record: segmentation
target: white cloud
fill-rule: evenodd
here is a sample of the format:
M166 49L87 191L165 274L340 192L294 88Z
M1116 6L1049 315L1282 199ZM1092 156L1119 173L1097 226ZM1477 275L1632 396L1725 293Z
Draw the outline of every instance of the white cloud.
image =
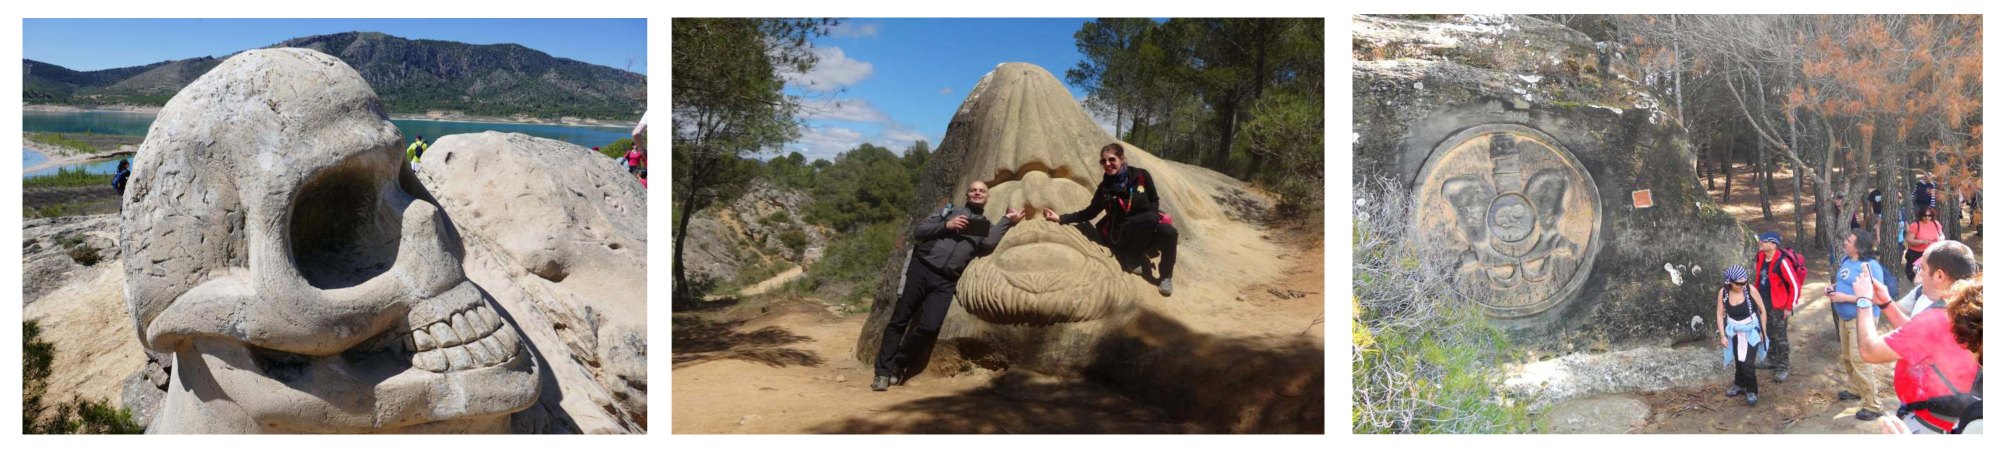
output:
M796 151L802 153L808 160L821 159L832 161L840 154L851 150L864 143L871 144L889 149L899 155L918 140L929 141L932 148L936 149L937 141L924 134L901 125L891 125L881 131L872 135L853 129L833 126L813 127L805 129L800 138L787 146L779 155Z
M879 123L889 121L888 116L873 106L870 102L860 99L832 99L823 101L815 100L807 100L802 102L799 117L812 120L828 120Z
M840 47L816 47L811 50L818 58L817 62L808 72L801 74L787 70L780 74L791 86L822 92L832 92L855 84L870 77L873 72L873 63L848 58Z
M835 38L848 38L871 37L877 36L879 29L879 24L873 23L861 24L849 21L830 28L827 36Z

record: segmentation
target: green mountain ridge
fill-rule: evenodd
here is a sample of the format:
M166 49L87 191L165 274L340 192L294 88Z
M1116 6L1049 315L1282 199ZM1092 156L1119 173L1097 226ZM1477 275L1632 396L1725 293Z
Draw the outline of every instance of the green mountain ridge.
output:
M610 120L637 120L645 109L646 79L637 73L554 56L516 44L477 45L451 41L408 39L375 32L349 32L291 39L265 48L308 48L335 56L357 70L378 94L389 112L400 114L423 114L430 111L453 111L475 116L500 117L523 115L541 118L574 117ZM160 106L191 82L220 63L228 56L191 58L130 67L83 72L24 58L24 102L76 105L126 104Z

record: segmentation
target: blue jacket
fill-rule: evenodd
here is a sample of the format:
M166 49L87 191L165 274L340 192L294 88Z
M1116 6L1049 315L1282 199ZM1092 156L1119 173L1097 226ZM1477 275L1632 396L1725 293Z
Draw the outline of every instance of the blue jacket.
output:
M1857 261L1843 257L1835 274L1835 290L1843 294L1856 295L1853 284L1860 274L1862 267L1866 266L1874 279L1883 282L1891 292L1895 292L1894 275L1884 270L1883 266L1876 260ZM1854 303L1848 302L1832 302L1832 308L1841 320L1853 320L1856 315L1857 309ZM1873 292L1868 292L1869 297L1873 297Z

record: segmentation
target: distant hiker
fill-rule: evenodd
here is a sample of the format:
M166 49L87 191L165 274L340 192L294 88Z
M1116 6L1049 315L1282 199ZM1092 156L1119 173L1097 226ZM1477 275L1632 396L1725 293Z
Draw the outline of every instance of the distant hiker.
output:
M1160 209L1159 192L1150 173L1144 169L1128 166L1124 146L1113 142L1100 150L1100 163L1105 175L1098 185L1090 203L1084 210L1058 216L1053 209L1044 209L1044 218L1062 224L1088 221L1103 213L1105 218L1096 222L1096 227L1125 270L1138 274L1149 262L1148 252L1158 251L1160 255L1158 288L1161 295L1171 296L1173 291L1172 279L1177 258L1178 232L1172 221L1172 217Z
M129 160L121 160L118 165L112 183L113 190L122 198L131 171Z
M1841 401L1861 399L1861 409L1854 416L1859 420L1873 420L1881 416L1881 407L1876 395L1874 383L1863 371L1856 328L1857 309L1874 304L1870 301L1856 302L1857 298L1865 300L1875 295L1872 286L1865 285L1858 292L1855 285L1865 270L1874 274L1887 273L1876 260L1874 250L1876 242L1872 234L1864 230L1853 230L1843 242L1844 257L1837 266L1834 283L1827 288L1826 295L1832 302L1830 308L1836 317L1837 331L1841 346L1841 362L1838 368L1847 379L1845 383L1849 389L1841 391L1838 396Z
M629 173L637 174L645 163L645 155L636 146L626 153L625 158Z
M1018 209L1009 208L1000 224L993 226L983 214L988 194L988 184L975 180L969 187L964 207L949 207L924 219L916 227L912 237L916 242L905 276L905 284L882 336L881 347L876 356L872 391L883 391L892 385L899 385L906 379L901 371L908 368L911 355L920 354L933 343L951 305L957 282L972 258L990 252L999 242L1008 229L1023 218L1024 213ZM904 338L914 322L914 329Z
M425 150L428 148L429 144L425 142L423 135L418 135L410 145L406 149L406 158L413 163L420 163L420 159Z
M1916 210L1923 210L1927 208L1934 208L1936 205L1935 190L1937 186L1934 182L1926 178L1916 182L1912 194L1912 207Z
M1733 265L1722 273L1726 282L1718 292L1716 308L1716 320L1719 338L1719 345L1723 348L1724 364L1735 363L1734 385L1725 393L1729 397L1744 395L1748 405L1755 406L1758 401L1758 390L1755 369L1758 360L1767 355L1769 345L1764 341L1765 318L1770 316L1761 298L1748 285L1748 274L1740 265Z
M1936 207L1923 207L1917 221L1908 225L1904 231L1903 240L1906 247L1903 257L1906 278L1915 279L1915 272L1914 265L1932 243L1942 239L1942 225L1936 219Z
M1875 279L1877 275L1864 269L1860 280L1876 295L1862 298L1883 310L1885 316L1896 329L1885 336L1877 333L1872 314L1857 315L1859 354L1864 362L1875 363L1895 362L1894 390L1900 402L1907 406L1896 411L1911 431L1921 434L1940 434L1951 430L1961 412L1957 409L1933 408L1912 408L1908 405L1925 406L1928 399L1949 397L1972 385L1981 368L1972 352L1959 345L1952 334L1954 323L1948 308L1930 308L1910 319L1887 301L1889 291ZM1931 246L1921 257L1924 269L1919 280L1927 297L1945 300L1947 304L1960 300L1952 297L1958 284L1978 278L1980 269L1975 255L1967 245L1954 241L1943 241Z
M1866 200L1870 209L1871 214L1879 220L1882 215L1883 192L1878 188L1876 189L1871 189L1866 196Z
M1791 248L1782 246L1781 236L1776 232L1765 232L1759 236L1759 249L1754 262L1756 286L1760 298L1764 299L1766 308L1771 312L1765 321L1770 343L1769 358L1761 361L1757 367L1775 370L1774 380L1782 384L1788 379L1789 363L1788 323L1799 297L1806 274L1803 255Z

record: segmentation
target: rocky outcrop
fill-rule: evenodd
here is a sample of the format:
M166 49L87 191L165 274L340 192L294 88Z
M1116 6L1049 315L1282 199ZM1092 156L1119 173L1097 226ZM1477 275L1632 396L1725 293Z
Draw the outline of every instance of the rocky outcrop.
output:
M308 49L267 49L234 55L178 93L163 109L136 157L119 229L126 301L139 342L172 360L146 364L133 383L133 404L146 403L145 386L165 372L166 391L147 431L156 433L597 432L644 431L644 196L636 184L600 157L569 156L588 150L530 141L441 140L427 157L423 182L402 159L401 137L360 75L337 59Z
M698 212L690 221L685 259L690 276L748 284L759 280L740 280L740 273L755 266L782 260L798 266L808 266L818 261L824 254L828 242L832 240L832 230L807 223L802 215L812 199L803 192L779 187L763 179L754 179L743 193L724 207L710 208Z
M581 432L644 432L647 411L646 342L646 193L636 180L608 159L577 145L517 134L490 132L447 136L438 140L427 153L416 177L443 208L465 245L467 275L495 298L527 334L553 375L541 402L558 405Z
M1751 239L1699 186L1685 130L1635 78L1619 45L1592 42L1581 32L1526 16L1450 16L1440 19L1355 16L1355 177L1385 177L1406 188L1415 199L1412 223L1454 260L1458 269L1453 288L1474 296L1492 323L1513 331L1525 344L1563 352L1603 344L1658 344L1699 337L1702 328L1688 326L1691 317L1711 317L1720 268L1748 261Z

